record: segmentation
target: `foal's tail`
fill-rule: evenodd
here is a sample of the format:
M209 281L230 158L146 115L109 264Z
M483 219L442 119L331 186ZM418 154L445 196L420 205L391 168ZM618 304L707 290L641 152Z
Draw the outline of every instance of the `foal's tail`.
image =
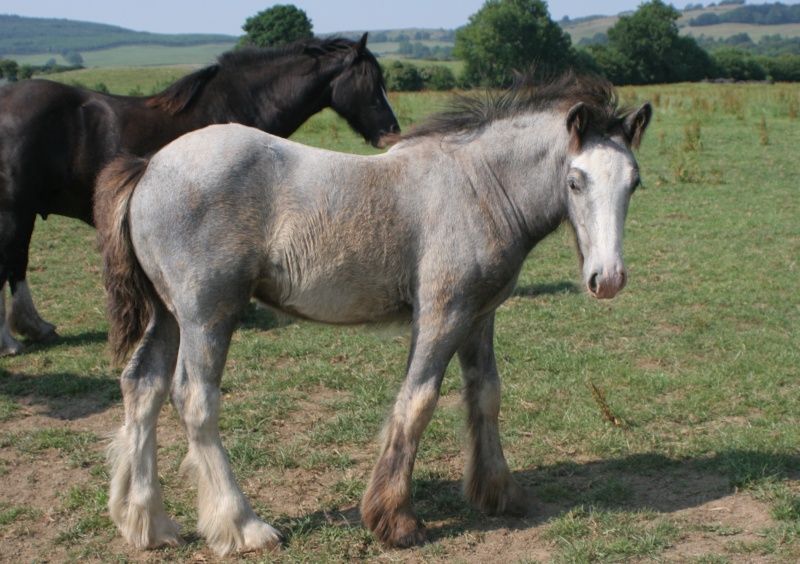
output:
M120 362L126 354L141 338L152 315L152 301L157 299L153 287L135 255L130 235L129 210L130 202L136 187L147 169L149 159L127 155L117 158L105 167L98 177L95 188L94 218L98 231L97 236L98 246L103 258L104 268L104 284L107 291L107 313L110 323L109 338L115 363Z

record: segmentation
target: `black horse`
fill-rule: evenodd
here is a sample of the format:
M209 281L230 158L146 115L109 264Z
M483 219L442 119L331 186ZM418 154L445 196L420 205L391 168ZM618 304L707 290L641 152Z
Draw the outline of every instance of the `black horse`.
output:
M0 88L0 356L20 352L21 346L9 331L40 342L55 336L55 326L43 320L35 310L26 281L28 250L37 214L46 219L50 213L72 217L93 225L92 206L95 178L103 166L120 153L146 156L185 133L213 124L236 122L287 138L314 114L327 107L333 108L365 139L378 147L382 136L400 131L397 120L387 100L380 66L366 46L367 34L358 41L335 39L302 41L276 49L246 49L229 52L219 58L218 63L186 76L162 92L150 97L114 96L43 80L24 81ZM11 288L9 311L5 317L5 281Z

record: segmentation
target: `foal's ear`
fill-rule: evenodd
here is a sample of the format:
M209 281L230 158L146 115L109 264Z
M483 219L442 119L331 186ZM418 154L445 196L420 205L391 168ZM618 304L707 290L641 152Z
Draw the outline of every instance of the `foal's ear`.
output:
M588 112L583 102L579 102L570 109L567 115L566 122L566 126L569 131L574 134L580 135L585 131L588 124Z
M582 136L588 126L589 114L587 109L583 102L579 102L570 109L567 115L566 122L566 127L573 139L573 149L580 148Z
M644 133L652 117L652 106L648 103L644 103L640 108L633 113L625 117L623 121L623 130L626 137L631 146L636 149L639 147Z

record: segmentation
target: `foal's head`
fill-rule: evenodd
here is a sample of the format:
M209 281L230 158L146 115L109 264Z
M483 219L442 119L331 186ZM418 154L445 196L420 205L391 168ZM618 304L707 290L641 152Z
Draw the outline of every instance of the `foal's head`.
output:
M575 231L586 285L591 296L604 299L613 298L627 283L627 273L622 257L623 228L631 195L640 183L639 171L631 149L637 148L652 115L652 108L647 102L634 112L622 115L603 116L588 104L579 101L567 112L566 125L572 141L564 185L568 193L569 219Z
M332 96L331 107L348 121L349 125L375 146L381 146L381 139L387 135L399 133L400 129L397 119L387 99L381 67L372 53L366 48L367 33L352 46L345 60L347 65L344 71L337 76L332 84Z

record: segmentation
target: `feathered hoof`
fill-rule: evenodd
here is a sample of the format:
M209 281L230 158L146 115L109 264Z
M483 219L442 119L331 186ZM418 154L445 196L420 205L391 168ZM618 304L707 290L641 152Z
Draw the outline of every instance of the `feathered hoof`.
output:
M143 511L129 511L127 522L120 528L124 538L131 545L139 550L155 549L167 547L181 547L186 543L179 533L179 525L164 514L149 518Z
M30 319L14 315L14 310L12 310L9 316L9 325L11 330L24 338L33 342L42 343L46 343L58 337L56 330L56 326L39 318Z
M381 543L390 548L406 548L424 543L426 538L425 527L412 511L399 509L394 511L361 513L363 522L375 535Z
M281 535L275 528L257 518L246 522L239 530L232 526L230 528L220 527L215 534L205 535L209 545L219 556L225 556L235 553L244 553L260 551L273 552L281 546Z
M488 515L494 516L531 517L537 513L530 493L511 478L503 486L495 488L489 487L485 483L478 487L466 485L468 501Z

